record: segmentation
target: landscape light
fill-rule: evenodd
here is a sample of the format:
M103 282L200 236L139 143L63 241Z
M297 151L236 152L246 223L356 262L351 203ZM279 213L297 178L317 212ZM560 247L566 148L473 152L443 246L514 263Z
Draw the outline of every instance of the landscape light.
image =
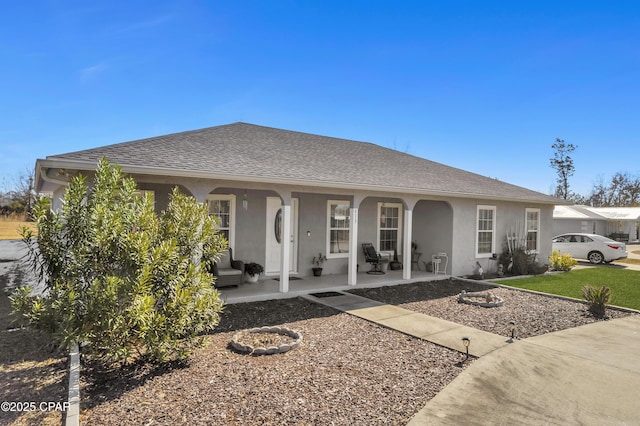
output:
M469 352L470 338L468 337L463 337L462 340L462 342L466 350L466 355L465 360L467 360L469 356Z
M515 331L516 327L516 325L515 321L510 321L509 324L509 328L511 331L511 340L515 339L514 338Z

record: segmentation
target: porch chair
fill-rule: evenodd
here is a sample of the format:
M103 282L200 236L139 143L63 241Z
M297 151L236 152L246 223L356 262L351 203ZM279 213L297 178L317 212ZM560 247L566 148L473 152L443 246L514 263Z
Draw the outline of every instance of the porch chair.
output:
M382 258L380 255L375 249L371 243L362 243L362 247L365 257L366 263L370 263L372 265L372 269L369 271L367 271L367 274L376 274L378 275L382 274L386 274L380 268L381 263L387 260Z
M215 277L215 287L217 288L242 284L244 280L244 262L233 259L232 249L228 247L228 253L222 254L217 262L214 262L209 272L211 272Z

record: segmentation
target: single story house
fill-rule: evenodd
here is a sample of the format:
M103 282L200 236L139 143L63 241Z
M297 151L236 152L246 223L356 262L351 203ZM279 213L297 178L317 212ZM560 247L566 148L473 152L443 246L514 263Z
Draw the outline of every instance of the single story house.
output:
M638 242L640 238L640 207L593 207L581 205L559 205L555 207L553 214L553 225L554 235L557 235L570 232L583 232L612 237L629 242Z
M53 209L58 208L70 178L79 173L90 175L101 157L117 164L137 181L141 191L152 191L158 212L166 207L171 189L176 186L209 206L211 213L220 217L220 229L227 237L235 259L263 264L267 276L279 277L280 292L288 292L290 275L308 276L312 273L312 259L320 253L326 256L323 274L344 274L346 283L357 285L359 268L361 274L368 269L361 245L369 242L385 256L392 256L395 250L404 266L401 277L411 279L412 266L423 269L437 253L447 253L446 274L471 275L479 262L486 271L497 268L495 258L502 250L507 234L517 229L526 236L528 248L539 255L539 261L546 262L551 249L553 209L561 200L541 193L373 144L242 123L219 126L104 146L81 151L49 156L36 162L36 190L53 193Z

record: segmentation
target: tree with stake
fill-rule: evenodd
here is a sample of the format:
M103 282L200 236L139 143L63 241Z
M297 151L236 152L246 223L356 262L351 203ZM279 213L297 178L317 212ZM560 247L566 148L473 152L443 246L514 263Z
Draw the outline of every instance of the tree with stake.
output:
M28 318L34 326L50 333L67 347L74 342L88 342L87 353L106 364L144 360L159 362L187 357L192 349L204 344L203 334L210 331L218 324L222 303L205 266L226 248L227 243L222 235L218 233L216 220L209 216L207 207L174 189L166 210L157 216L151 196L138 197L134 180L126 177L118 166L112 166L104 159L99 162L93 184L89 186L83 176L74 177L65 195L62 211L54 213L50 211L47 204L39 203L35 206L34 215L38 228L37 241L28 229L23 229L23 238L28 247L31 265L46 283L46 291L40 295L34 295L28 287L18 289L12 297L14 309Z

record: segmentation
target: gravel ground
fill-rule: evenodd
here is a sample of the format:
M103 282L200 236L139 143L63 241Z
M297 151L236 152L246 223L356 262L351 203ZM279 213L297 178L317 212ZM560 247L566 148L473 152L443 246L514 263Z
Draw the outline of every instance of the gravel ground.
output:
M314 424L352 425L405 424L430 399L472 362L461 363L462 354L376 325L299 298L228 306L218 331L210 336L208 347L197 351L187 365L167 366L153 370L133 367L114 373L102 373L86 365L83 374L82 422L87 425L120 424L220 424L224 425L283 424L309 425ZM373 289L357 289L353 293L503 335L509 334L505 324L512 320L518 322L518 337L528 337L596 321L587 311L584 304L517 291L497 288L490 291L504 298L505 304L498 308L483 308L457 303L455 296L463 289L470 291L487 290L484 286L474 283L447 280ZM302 332L304 340L301 346L284 354L265 356L240 355L229 349L230 338L239 330L262 325L283 325ZM609 310L611 317L629 315L624 312Z
M62 421L62 410L46 410L47 403L61 404L66 401L67 393L66 373L67 361L66 354L58 350L56 345L48 336L28 328L19 328L27 323L10 315L11 307L8 297L15 283L23 280L24 274L14 257L6 256L0 244L0 402L10 402L9 409L0 410L0 425L60 425ZM45 403L45 410L41 409L41 403Z
M397 305L407 309L497 334L509 336L508 323L513 320L516 324L516 336L522 339L600 321L588 312L586 304L550 296L539 295L523 291L490 286L470 281L460 281L455 279L397 286L402 288L385 287L370 289L360 289L351 291L352 293L387 303ZM487 308L457 302L457 296L463 289L469 292L491 292L505 301L501 307ZM616 318L631 315L628 312L610 308L606 312L607 317Z
M393 331L300 298L229 306L218 333L211 335L209 347L195 353L188 366L170 371L129 371L110 376L87 370L84 375L82 423L86 425L123 424L227 424L231 425L246 424L300 425L321 424L350 425L405 424L420 408L469 364L460 365L461 354ZM254 326L281 324L301 332L304 340L301 346L284 354L265 356L240 355L230 350L227 346L236 330Z

